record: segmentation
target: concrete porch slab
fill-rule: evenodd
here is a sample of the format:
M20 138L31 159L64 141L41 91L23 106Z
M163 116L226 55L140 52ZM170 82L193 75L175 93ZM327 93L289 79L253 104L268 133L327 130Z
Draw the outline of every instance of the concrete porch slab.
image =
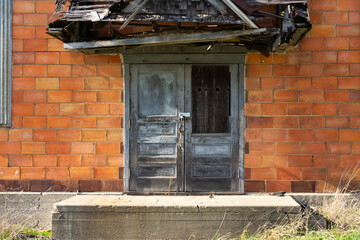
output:
M254 232L266 224L272 224L293 218L302 211L300 205L289 196L282 197L272 196L215 196L211 198L207 196L114 196L79 195L56 204L52 217L53 239L211 239L217 234L221 236L227 235L238 237L246 227L248 232Z

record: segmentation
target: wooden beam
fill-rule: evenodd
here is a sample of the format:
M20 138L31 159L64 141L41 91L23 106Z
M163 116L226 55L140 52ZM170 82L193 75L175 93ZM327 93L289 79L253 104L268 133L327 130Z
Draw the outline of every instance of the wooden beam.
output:
M209 42L224 41L237 38L236 37L247 35L258 35L266 32L267 30L265 27L260 29L247 30L227 31L214 32L192 33L180 33L170 34L139 38L131 38L114 40L102 41L82 42L64 43L64 49L79 49L104 48L120 46L133 46L139 45L148 46L165 45L184 44L200 42Z
M254 29L258 29L259 27L252 21L250 19L243 11L239 8L230 0L221 0L237 15L246 23L252 28Z
M119 30L121 30L125 28L135 17L143 8L147 2L149 0L143 0L143 1L131 15L126 21L126 22L123 23Z
M246 0L247 4L248 3L262 4L269 5L286 4L290 4L303 3L307 3L307 0Z

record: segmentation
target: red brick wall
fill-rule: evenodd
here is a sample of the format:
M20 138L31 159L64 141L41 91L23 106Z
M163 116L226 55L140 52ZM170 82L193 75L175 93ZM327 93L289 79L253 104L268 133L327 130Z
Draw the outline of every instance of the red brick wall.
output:
M64 50L61 42L45 34L48 19L53 13L55 6L55 0L26 0L22 1L14 0L13 11L13 93L12 117L13 125L10 129L0 128L0 180L0 190L19 190L42 191L52 190L65 191L123 191L123 116L124 112L122 67L119 56L91 55L85 55Z
M246 191L262 191L313 192L334 191L341 179L346 182L352 173L354 178L350 188L360 188L360 129L360 43L360 0L312 0L309 4L313 28L308 36L303 40L299 46L291 50L286 54L274 54L267 58L255 53L247 54L247 76L246 81L247 97L246 110L247 122L246 137L248 153L245 158L246 178Z
M54 0L14 0L13 31L13 128L0 128L0 191L24 190L29 191L122 191L123 185L123 82L120 57L111 55L86 55L63 50L61 42L45 34L48 19L54 11ZM247 93L246 114L247 118L245 167L246 171L246 191L264 191L323 192L325 187L334 190L341 178L346 179L360 161L360 81L359 77L360 19L359 15L360 3L356 0L317 0L310 3L311 17L314 26L309 36L297 47L285 54L274 54L267 58L255 53L247 54L247 72L246 85ZM356 173L353 183L359 184L360 174Z

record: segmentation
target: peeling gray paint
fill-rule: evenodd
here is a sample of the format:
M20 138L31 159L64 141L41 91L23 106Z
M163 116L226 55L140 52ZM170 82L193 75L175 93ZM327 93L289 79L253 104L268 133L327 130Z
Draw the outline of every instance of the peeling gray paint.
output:
M12 0L1 0L0 3L0 126L11 126L11 97L12 75Z

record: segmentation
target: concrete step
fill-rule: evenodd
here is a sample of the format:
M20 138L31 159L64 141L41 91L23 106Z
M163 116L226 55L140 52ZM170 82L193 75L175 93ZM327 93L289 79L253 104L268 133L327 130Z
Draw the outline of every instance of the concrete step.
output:
M215 235L222 236L226 234L237 238L245 228L251 233L256 231L265 224L270 225L293 218L301 212L301 206L289 196L280 197L274 196L215 196L211 198L207 196L143 196L79 195L56 204L52 217L53 239L172 239L212 239Z

